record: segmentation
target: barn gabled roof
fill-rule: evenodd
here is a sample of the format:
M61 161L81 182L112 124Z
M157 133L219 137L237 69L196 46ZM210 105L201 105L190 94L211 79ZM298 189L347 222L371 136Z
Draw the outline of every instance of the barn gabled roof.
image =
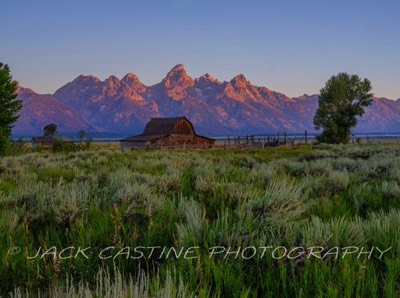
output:
M190 123L186 118L186 117L181 116L183 117L163 118L151 118L151 119L146 125L143 133L144 135L149 134L153 134L163 135L172 134L173 129L178 122L182 119L185 119Z
M158 135L148 134L141 134L139 135L138 135L122 139L120 142L145 142L160 139L161 137L161 135L157 134ZM169 135L164 135L164 137L167 136Z
M197 135L192 124L186 117L182 116L181 117L165 118L152 118L146 125L143 133L139 135L133 136L120 140L122 142L145 142L157 140L163 137L167 137L174 134L174 128L177 124L177 123L183 119L185 119L190 125L194 134L194 137L201 137L206 139L213 140L209 138Z

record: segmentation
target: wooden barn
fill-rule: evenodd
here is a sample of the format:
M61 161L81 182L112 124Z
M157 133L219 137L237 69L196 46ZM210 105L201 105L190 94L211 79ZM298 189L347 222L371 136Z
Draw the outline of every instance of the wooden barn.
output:
M186 117L177 117L173 118L152 118L146 125L143 134L130 137L120 140L121 148L142 148L150 146L157 147L200 147L205 148L212 147L216 143L214 139L209 138L202 136L196 134L192 124Z
M55 138L56 138L64 142L70 143L74 143L74 141L72 137L70 136L36 136L31 139L32 148L33 147L41 146L44 147L49 147L53 145Z

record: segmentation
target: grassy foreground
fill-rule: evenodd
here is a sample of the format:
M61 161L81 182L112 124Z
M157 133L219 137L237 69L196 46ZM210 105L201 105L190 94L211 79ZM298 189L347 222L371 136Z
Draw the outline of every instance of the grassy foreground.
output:
M276 148L253 150L187 151L144 151L121 152L118 148L98 148L94 150L68 153L31 153L0 159L0 295L22 297L27 295L98 297L265 297L395 297L400 295L400 145L339 146Z

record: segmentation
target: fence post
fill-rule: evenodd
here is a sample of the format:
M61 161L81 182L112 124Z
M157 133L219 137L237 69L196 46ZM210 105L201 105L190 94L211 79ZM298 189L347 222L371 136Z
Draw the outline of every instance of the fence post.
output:
M306 129L305 132L305 144L308 144L308 133Z

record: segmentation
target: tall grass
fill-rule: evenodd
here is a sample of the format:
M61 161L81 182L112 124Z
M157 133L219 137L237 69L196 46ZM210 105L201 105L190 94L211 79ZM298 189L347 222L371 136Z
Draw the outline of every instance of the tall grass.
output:
M191 151L177 150L172 151L140 150L122 153L116 148L95 147L88 151L57 153L35 152L0 159L0 269L0 295L65 297L256 297L267 296L290 297L358 297L399 296L400 208L399 191L400 145L341 146L270 148L262 150ZM302 256L296 259L274 257L272 250L277 247L276 254L298 247L308 248L319 245L325 249L349 246L389 249L382 259L374 255L368 259L355 257L321 260ZM159 249L151 257L127 258L127 251L134 255L134 247L153 247L180 248L198 247L194 258L178 257L173 251L168 258L159 256ZM45 251L55 247L57 251L69 247L90 247L88 258L82 257L62 259L56 254L29 259L40 247ZM254 257L246 259L241 255L242 249L250 246L245 257L255 248L272 246L261 259L259 248ZM211 247L230 248L230 254L210 257L209 251ZM99 259L98 252L111 246L107 259ZM17 254L8 253L12 247L21 247ZM232 252L239 251L237 259Z

